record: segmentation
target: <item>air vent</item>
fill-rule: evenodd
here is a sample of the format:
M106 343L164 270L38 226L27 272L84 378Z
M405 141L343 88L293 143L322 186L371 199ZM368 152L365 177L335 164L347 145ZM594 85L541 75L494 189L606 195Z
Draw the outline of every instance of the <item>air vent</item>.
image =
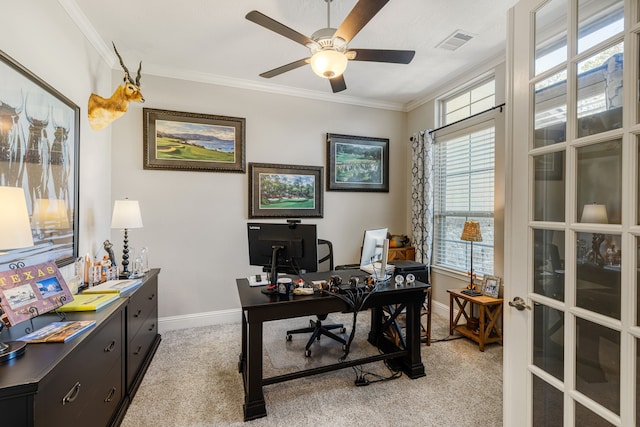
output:
M456 30L456 31L436 46L436 48L440 48L452 51L456 50L473 38L473 35L467 32L460 30Z

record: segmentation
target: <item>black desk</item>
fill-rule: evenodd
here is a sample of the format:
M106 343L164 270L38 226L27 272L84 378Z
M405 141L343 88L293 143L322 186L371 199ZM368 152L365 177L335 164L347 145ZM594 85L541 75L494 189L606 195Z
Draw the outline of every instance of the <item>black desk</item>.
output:
M392 280L390 284L382 286L367 300L364 309L371 309L371 329L368 336L368 341L382 350L382 354L355 360L346 360L342 362L263 379L263 323L269 321L336 312L350 312L349 304L334 296L316 294L308 296L296 295L287 300L281 300L278 295L271 296L263 294L260 287L250 287L247 279L236 279L242 310L242 346L238 368L243 377L245 400L243 407L245 421L267 416L263 391L263 386L303 377L381 360L390 359L409 377L413 379L425 376L424 366L421 360L420 345L420 315L425 296L425 291L430 286L417 281L411 286L396 287ZM383 336L383 330L393 325L393 319L385 321L382 307L398 304L406 306L406 325L405 348L400 348ZM338 274L348 281L349 270L323 273L322 277L328 278L330 274ZM315 280L322 278L317 273L305 277Z

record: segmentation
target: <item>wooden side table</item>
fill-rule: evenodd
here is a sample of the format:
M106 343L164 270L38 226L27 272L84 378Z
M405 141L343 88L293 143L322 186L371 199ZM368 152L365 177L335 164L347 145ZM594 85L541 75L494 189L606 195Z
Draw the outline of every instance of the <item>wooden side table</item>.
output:
M493 298L486 296L470 296L461 292L465 289L450 289L446 291L450 294L450 335L456 331L462 335L478 343L480 351L484 351L485 344L496 342L502 343L503 302L503 298ZM473 330L468 327L467 323L472 316L474 304L478 306L479 325L477 330ZM457 314L454 320L454 301L459 309ZM461 317L464 317L465 323L459 324ZM465 312L468 305L470 313Z
M399 260L408 260L415 261L415 247L411 246L406 247L392 248L390 246L388 253L388 262L391 262Z

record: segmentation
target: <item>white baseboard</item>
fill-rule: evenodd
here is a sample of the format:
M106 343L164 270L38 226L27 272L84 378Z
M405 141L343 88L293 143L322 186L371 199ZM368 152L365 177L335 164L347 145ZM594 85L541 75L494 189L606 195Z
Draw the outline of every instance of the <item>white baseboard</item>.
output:
M241 309L234 309L215 311L159 318L158 324L159 334L171 330L185 329L190 328L223 324L240 323L241 319ZM446 318L449 316L449 306L433 300L432 305L433 312Z
M241 308L236 309L224 310L199 313L177 316L159 318L158 323L158 327L159 333L171 330L185 329L203 326L207 326L234 323L241 323Z

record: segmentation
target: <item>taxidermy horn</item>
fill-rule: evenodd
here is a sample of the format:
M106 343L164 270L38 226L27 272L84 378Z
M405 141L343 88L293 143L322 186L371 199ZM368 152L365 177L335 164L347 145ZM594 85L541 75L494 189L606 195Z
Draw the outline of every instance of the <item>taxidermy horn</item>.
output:
M92 93L89 98L88 107L88 116L90 125L94 130L98 130L102 129L123 115L127 110L130 101L144 103L144 98L140 90L141 61L138 68L135 81L131 79L129 72L116 48L114 43L112 42L115 52L124 71L123 84L116 89L110 98L104 98L96 94Z

